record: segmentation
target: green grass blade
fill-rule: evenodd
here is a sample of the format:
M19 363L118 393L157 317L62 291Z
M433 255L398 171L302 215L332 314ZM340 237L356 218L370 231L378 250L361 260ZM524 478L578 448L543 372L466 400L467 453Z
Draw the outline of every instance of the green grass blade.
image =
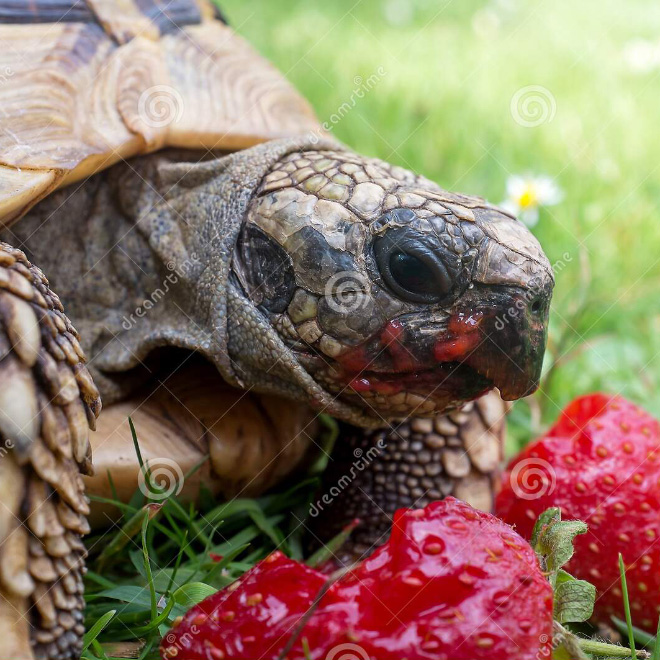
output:
M659 617L657 627L656 636L653 649L652 660L660 660L660 619Z
M105 589L113 589L116 585L111 581L91 570L88 570L86 574L86 579L94 582Z
M116 614L116 610L111 610L98 619L91 629L85 633L83 640L83 645L82 650L85 651L96 639L103 630L110 622Z
M144 462L142 457L136 432L132 418L129 415L128 421L132 437L133 444L140 467L141 471L144 467Z
M142 526L142 546L145 570L149 587L150 594L152 619L156 619L158 615L157 602L157 596L154 585L149 556L147 541L147 531L149 523L149 518L145 516Z
M626 621L628 632L629 645L631 650L631 658L635 660L636 654L634 636L628 592L624 561L621 553L619 553L619 565L621 580L623 601Z
M94 650L98 657L102 660L109 660L109 659L105 653L102 646L101 645L97 640L93 640L92 642L92 646Z
M144 660L151 651L152 648L156 641L155 639L151 639L146 645L139 657L138 660Z
M180 549L176 559L175 564L166 589L165 590L165 594L169 594L173 585L175 584L175 580L182 560L183 555L187 546L188 534L188 530L186 530L184 534Z
M149 504L142 508L128 519L122 526L111 540L104 548L97 560L97 568L99 572L103 572L103 569L111 559L120 553L134 537L138 535L143 525L144 519L150 520L157 516L162 506L159 504Z
M348 539L353 531L359 524L359 520L354 520L329 541L318 549L313 555L308 558L306 564L314 569L334 557L339 550Z
M655 637L647 632L640 629L633 625L633 631L635 643L643 647L652 645L654 643ZM612 615L611 618L615 628L623 635L628 634L628 628L626 622Z
M135 627L130 630L132 634L137 637L147 634L157 629L160 624L166 621L176 602L172 597L169 601L161 613L161 614L152 619L147 625L139 627Z

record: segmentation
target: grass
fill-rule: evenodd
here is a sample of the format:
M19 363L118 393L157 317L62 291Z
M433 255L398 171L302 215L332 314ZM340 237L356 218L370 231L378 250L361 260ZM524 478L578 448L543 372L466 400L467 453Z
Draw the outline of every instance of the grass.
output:
M119 655L136 649L142 659L158 658L158 644L174 619L200 600L230 583L277 547L294 558L303 559L303 528L297 520L304 518L318 484L313 477L283 492L256 499L239 499L219 505L209 497L202 497L198 507L183 503L173 497L149 504L139 490L129 505L118 505L123 515L111 532L104 531L87 539L90 554L86 582L86 626L88 630L86 658L136 657ZM103 551L109 547L115 548L110 553Z
M482 195L495 202L503 200L508 176L529 172L551 176L565 193L563 203L543 210L535 232L553 263L563 258L567 265L558 273L543 386L529 401L517 403L510 420L509 452L515 451L555 418L560 409L573 397L596 389L622 393L660 417L660 314L659 277L660 132L657 128L660 103L660 70L634 74L622 53L633 38L656 39L660 29L660 5L649 1L585 0L581 2L521 0L434 2L430 0L334 1L292 0L285 5L266 0L221 0L231 25L275 63L312 103L322 121L330 118L351 96L353 88L383 67L379 82L332 128L336 137L362 153L377 156L425 174L447 188ZM173 618L211 588L223 587L278 545L298 559L303 556L302 533L295 515L302 516L317 482L312 478L290 489L255 500L239 500L219 505L203 494L198 508L170 499L164 505L145 510L141 494L121 508L122 518L110 534L89 537L90 569L87 579L88 657L103 657L114 652L98 640L119 644L142 638L141 658L154 657L159 637ZM510 101L519 88L539 84L549 91L557 107L552 120L530 129L513 121ZM224 558L213 562L209 552Z

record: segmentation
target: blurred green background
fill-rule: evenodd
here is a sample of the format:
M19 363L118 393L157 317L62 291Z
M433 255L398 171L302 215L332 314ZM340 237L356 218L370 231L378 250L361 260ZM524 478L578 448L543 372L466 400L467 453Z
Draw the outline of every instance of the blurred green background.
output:
M660 4L651 1L579 0L506 0L474 1L388 0L384 2L351 0L318 1L222 0L221 5L233 27L273 61L312 103L322 121L330 121L334 135L358 151L408 167L440 183L445 188L481 195L496 203L504 201L509 177L528 173L548 176L564 191L562 203L542 209L535 232L552 262L565 264L558 270L544 386L531 400L517 404L511 419L510 451L553 420L571 397L597 389L624 394L660 416L660 150ZM542 87L540 105L525 107L516 101L527 86ZM372 76L378 79L353 107L351 94ZM346 101L340 121L331 121Z

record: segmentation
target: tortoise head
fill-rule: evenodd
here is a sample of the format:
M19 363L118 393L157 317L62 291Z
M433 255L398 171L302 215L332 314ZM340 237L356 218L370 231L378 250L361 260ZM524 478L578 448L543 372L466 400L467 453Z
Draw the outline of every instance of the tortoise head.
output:
M238 245L235 267L243 287L314 379L338 398L385 418L431 414L456 407L496 386L508 400L531 394L538 385L546 339L547 322L553 282L552 270L536 239L519 221L478 198L449 193L428 180L383 162L340 151L302 151L284 156L265 177L250 204Z

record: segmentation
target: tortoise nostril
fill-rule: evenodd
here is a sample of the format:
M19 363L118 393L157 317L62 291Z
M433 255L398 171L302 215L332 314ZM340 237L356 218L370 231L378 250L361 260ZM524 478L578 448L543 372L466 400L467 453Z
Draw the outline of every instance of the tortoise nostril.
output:
M537 314L542 310L543 306L543 304L541 298L537 297L532 303L530 307L530 309L533 314Z

